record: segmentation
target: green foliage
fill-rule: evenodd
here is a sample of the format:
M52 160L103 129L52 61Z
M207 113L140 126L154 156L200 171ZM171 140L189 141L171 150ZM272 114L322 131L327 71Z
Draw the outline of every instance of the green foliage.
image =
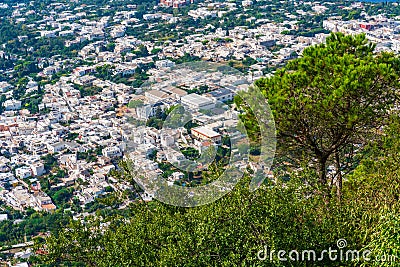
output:
M102 154L101 147L99 148L97 148L96 151L90 150L86 152L77 152L77 159L80 160L85 160L89 163L92 162L96 162L97 160L97 156L95 155L100 155Z
M384 211L386 212L382 212L382 216L379 221L372 236L371 241L364 249L371 251L371 256L372 262L365 263L361 266L384 266L391 267L398 266L400 258L400 216L398 212Z
M177 59L169 58L169 59L177 64L180 64L188 62L199 61L200 59L199 57L190 55L191 54L185 53L184 56L181 57Z
M139 45L137 50L133 52L138 56L141 57L145 57L150 55L150 54L146 46L142 45Z
M143 101L139 100L133 100L129 102L128 105L129 108L135 108L140 107L144 105Z
M112 70L114 67L108 64L107 64L100 66L96 67L96 72L95 76L98 78L106 80L108 80L112 79Z
M92 96L97 94L102 91L102 88L94 86L83 86L74 84L74 88L79 90L82 97L87 96Z
M161 51L163 50L160 48L155 48L151 50L151 54L155 55L156 54L157 54Z
M210 91L209 87L206 85L199 85L201 86L188 90L187 91L188 95L189 94L193 93L202 94Z
M79 135L80 134L76 133L69 132L67 135L66 139L69 140L75 140Z
M210 110L204 109L199 109L199 112L205 115L212 116L213 114L214 113Z
M44 162L44 166L47 171L51 169L56 166L57 166L57 159L52 155L51 154L47 154L47 155L41 157L41 158Z
M62 188L62 189L55 191L56 192L50 191L50 196L53 200L56 206L59 207L64 204L68 202L71 198L73 194L73 190L75 189L71 188L67 189L68 188Z
M116 43L111 42L106 45L106 50L112 52L114 52L114 49L116 45L114 44Z
M199 151L196 149L191 147L187 147L187 148L181 150L182 154L188 159L192 159L191 160L198 158L200 154L199 155Z
M45 232L49 231L56 232L66 225L69 221L71 217L67 214L57 212L53 214L43 213L35 213L28 215L23 220L23 221L16 224L9 220L4 221L0 222L0 246L8 245L10 244L23 243L25 234L29 238L36 235L41 232Z
M382 120L386 117L388 109L395 99L395 88L399 88L398 77L398 59L389 54L373 54L374 46L368 43L364 35L348 36L338 33L330 36L325 44L310 47L304 50L303 57L292 61L284 68L278 71L273 77L260 79L255 83L262 91L268 100L273 112L280 144L285 147L285 151L292 151L298 157L302 154L310 155L309 160L316 158L321 184L327 184L326 165L334 153L338 153L349 144L361 144L366 136L382 125Z

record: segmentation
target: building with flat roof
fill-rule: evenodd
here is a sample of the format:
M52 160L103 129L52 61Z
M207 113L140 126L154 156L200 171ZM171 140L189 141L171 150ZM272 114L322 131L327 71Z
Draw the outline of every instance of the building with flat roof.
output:
M225 88L221 88L207 93L206 95L214 100L214 102L221 102L232 101L234 96L234 93L230 90Z
M174 87L167 87L169 88L165 88L161 90L167 93L174 97L174 98L179 100L182 97L188 94L187 93L187 92L181 89Z
M168 93L158 90L149 90L151 91L146 91L145 94L146 97L150 103L155 103L164 99L168 98L170 95Z
M194 128L193 129L192 127L191 132L194 137L201 139L199 140L210 140L216 143L220 143L221 141L221 134L220 134L209 128L202 126Z
M185 96L183 96L181 98L181 103L185 106L189 107L189 108L194 110L207 109L211 109L215 107L215 105L214 101L210 98L193 93Z

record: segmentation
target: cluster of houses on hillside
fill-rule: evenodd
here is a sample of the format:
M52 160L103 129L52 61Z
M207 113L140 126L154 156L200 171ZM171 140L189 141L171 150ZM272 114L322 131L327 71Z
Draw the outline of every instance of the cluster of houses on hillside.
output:
M354 20L344 21L338 17L332 17L327 20L323 21L323 27L327 30L334 32L340 32L351 35L363 33L366 35L367 39L376 44L377 45L376 50L377 52L384 51L400 53L400 20L390 19L384 16L380 15L375 16L368 17L363 21Z
M198 63L188 64L174 68L169 62L163 62L163 66L170 65L170 67L161 67L153 72L150 85L142 87L142 92L135 97L134 101L140 101L141 105L127 110L126 116L138 120L145 120L157 114L158 110L168 110L172 107L183 107L185 111L174 115L173 109L165 123L165 127L158 129L144 125L137 127L128 123L124 128L124 132L133 134L126 134L127 140L125 150L125 158L132 161L134 168L141 174L135 178L145 188L150 185L145 181L163 174L163 170L159 168L159 162L167 162L175 166L175 170L166 178L170 186L184 178L184 172L191 162L179 151L191 148L197 150L200 155L212 147L217 148L222 142L222 138L227 135L227 129L238 126L238 112L223 103L231 103L235 94L240 90L246 90L249 85L248 79L237 73L224 73L218 70L219 64L206 64ZM245 169L248 163L244 160L240 160L236 163L238 168ZM198 126L188 129L182 126L189 120ZM201 168L203 164L197 162L195 168ZM203 88L203 92L192 93L199 89ZM156 152L156 157L149 157ZM138 179L142 175L146 179Z

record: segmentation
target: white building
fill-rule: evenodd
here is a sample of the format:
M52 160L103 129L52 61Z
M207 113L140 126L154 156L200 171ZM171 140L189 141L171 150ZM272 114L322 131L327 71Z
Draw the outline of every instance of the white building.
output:
M45 37L49 38L56 37L56 31L41 31L40 33L41 37Z
M175 63L173 61L169 60L159 60L161 61L156 61L155 65L158 69L163 68L167 68L174 67L175 65Z
M211 98L208 98L194 93L192 94L191 94L181 97L181 103L185 106L189 107L189 108L194 110L205 109L211 109L215 107L215 104Z
M0 214L0 222L3 221L8 220L8 214Z
M162 134L161 137L161 145L164 146L170 146L174 144L174 138L170 135L166 134Z
M203 126L201 126L199 127L193 128L191 129L192 135L201 140L210 140L214 142L219 143L221 142L221 134L218 133L213 130Z
M208 17L216 17L217 15L217 11L211 11L204 7L202 7L195 10L190 10L187 14L195 19L204 19Z
M146 97L150 103L155 103L164 99L168 98L169 96L169 94L159 90L149 90L151 91L146 91L145 94Z
M143 17L144 20L148 20L157 19L161 18L162 15L160 13L156 13L154 14L144 14Z
M65 150L65 143L63 142L59 142L52 144L48 144L47 147L49 153L54 153L62 151L64 148Z
M396 52L400 52L400 41L396 40L392 40L392 42L391 49Z
M21 167L15 170L15 173L18 178L23 179L27 178L32 176L32 173L30 168L26 166L22 166L24 167Z
M12 99L13 100L8 100L3 103L3 107L4 106L6 111L15 110L20 110L21 108L21 101Z
M119 38L124 36L125 34L125 26L121 25L117 25L119 26L115 26L110 33L110 35L114 38Z
M173 180L174 180L176 181L184 178L184 173L180 172L175 172L172 174Z
M163 103L157 103L153 105L146 105L139 107L136 108L136 114L139 119L147 119L155 115L156 111L160 108L162 111L164 108L165 107L161 104Z
M122 156L122 155L121 151L119 147L107 147L102 150L102 152L103 156L108 157L117 157Z
M246 1L242 1L242 6L244 7L248 7L252 5L252 1L250 0L244 0Z
M185 160L185 156L183 154L175 152L170 152L172 153L167 153L166 155L168 162L173 163L178 163L178 165L181 161Z
M74 31L70 30L64 30L66 31L61 31L58 33L60 37L61 36L72 36L74 33Z
M1 82L0 83L0 93L4 93L12 89L12 85L11 85L8 83L4 81L3 81Z
M40 210L51 211L55 210L56 208L56 206L52 203L52 199L45 193L44 192L40 192L39 194L35 196L35 199L36 203Z
M33 176L40 176L44 174L45 172L44 164L40 162L37 162L32 164L31 163L30 167Z
M0 173L0 182L4 182L11 181L15 179L14 175L10 172L5 172L7 173Z
M232 101L234 96L234 94L231 90L223 88L221 88L216 90L215 90L206 94L206 96L207 96L214 100L214 102L221 102Z

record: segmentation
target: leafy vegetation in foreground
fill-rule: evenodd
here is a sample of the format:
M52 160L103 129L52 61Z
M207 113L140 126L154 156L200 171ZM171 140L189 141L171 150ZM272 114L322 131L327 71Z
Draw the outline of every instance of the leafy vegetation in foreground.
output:
M45 233L49 231L54 232L67 225L72 216L69 214L58 213L53 214L45 213L38 213L33 210L29 210L24 218L20 212L16 211L6 211L10 218L21 220L14 223L9 220L7 220L0 222L0 241L4 247L20 242L27 236L29 242L29 236L35 236L41 233Z

